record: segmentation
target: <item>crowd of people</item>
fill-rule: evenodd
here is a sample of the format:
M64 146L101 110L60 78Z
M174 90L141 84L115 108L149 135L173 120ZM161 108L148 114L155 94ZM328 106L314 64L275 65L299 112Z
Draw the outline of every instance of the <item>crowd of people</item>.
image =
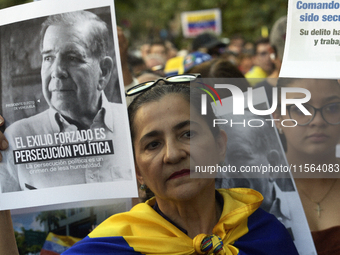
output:
M203 32L193 39L190 47L183 49L177 49L173 43L167 40L163 40L159 39L140 45L138 49L129 49L128 43L121 28L119 30L122 41L126 45L121 53L121 56L130 72L132 77L136 78L135 83L141 83L148 80L150 74L161 76L168 76L177 74L190 73L194 71L201 71L202 78L215 77L221 78L226 77L238 78L243 77L247 78L251 86L255 85L266 78L276 78L278 77L283 57L284 46L285 42L287 17L285 15L274 24L269 38L259 37L253 42L249 42L241 35L235 35L230 37L227 41L220 38L212 32ZM218 61L218 66L224 66L222 69L224 73L214 73L217 67L212 66ZM131 78L125 80L125 86L129 87Z
M225 160L228 136L236 135L210 126L210 120L200 114L191 95L189 82L195 80L198 74L204 78L246 78L239 86L243 92L250 86L256 87L265 86L270 103L273 86L284 87L301 87L310 90L312 98L306 106L313 114L305 119L293 106L287 109L289 117L276 113L276 119L297 119L297 126L293 128L277 125L280 134L284 139L288 163L296 165L310 164L339 166L340 160L335 155L335 148L340 138L340 85L336 80L278 79L283 56L287 17L282 17L273 26L269 38L261 38L253 43L246 42L242 36L234 35L228 44L210 32L199 34L192 42L191 49L179 50L169 41L154 41L141 46L138 54L132 54L129 50L129 43L122 29L118 28L120 55L125 91L134 91L138 85L138 91L127 98L131 134L137 177L141 193L151 189L153 196L144 203L138 203L131 211L112 216L93 231L83 240L64 253L66 254L119 254L298 254L291 237L285 227L271 214L260 208L262 201L270 208L265 197L255 190L243 188L215 189L215 179L190 179L190 164L205 165L216 165ZM337 234L340 230L340 217L338 213L340 185L336 178L319 178L315 179L295 179L296 185L319 254L335 254L340 251L340 246L337 241ZM8 210L0 213L0 254L16 254L14 234ZM109 75L111 66L105 55L96 56L84 49L94 59L91 72L101 70L101 74ZM65 68L50 78L60 80L72 77ZM61 24L48 24L54 31L72 34L72 29L63 32ZM8 146L7 138L1 133L0 140L0 150L6 150ZM175 81L159 78L185 74L185 78ZM274 150L268 150L267 160L273 163ZM79 38L75 41L84 47L86 38ZM96 93L98 103L103 98L101 90ZM57 40L58 47L63 48L63 40ZM80 20L73 20L72 27L78 25ZM55 36L47 42L54 45ZM295 93L290 98L299 98ZM97 80L107 80L104 76ZM60 115L65 116L61 108Z

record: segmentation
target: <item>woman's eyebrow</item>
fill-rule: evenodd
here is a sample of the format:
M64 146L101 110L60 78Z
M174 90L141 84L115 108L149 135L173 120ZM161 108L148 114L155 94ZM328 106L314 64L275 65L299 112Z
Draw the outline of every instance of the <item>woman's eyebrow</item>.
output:
M172 129L174 130L178 130L195 123L195 122L189 120L185 120L185 121L179 123L175 125Z
M139 142L139 143L143 143L143 141L150 138L159 136L161 133L160 131L155 130L153 131L152 131L143 135Z
M335 95L328 97L323 100L326 102L334 100L339 99L340 99L340 97Z
M193 121L187 120L185 120L175 125L172 129L174 131L176 131L188 126L198 124L198 123ZM145 140L149 138L156 137L163 133L161 132L163 131L154 130L147 133L144 135L142 137L139 141L139 143L141 143Z

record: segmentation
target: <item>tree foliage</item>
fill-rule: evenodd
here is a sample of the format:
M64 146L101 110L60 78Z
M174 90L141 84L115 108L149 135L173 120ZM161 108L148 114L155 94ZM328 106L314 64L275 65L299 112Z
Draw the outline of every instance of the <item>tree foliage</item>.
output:
M176 42L179 44L184 41L180 30L174 34L168 32L180 24L180 14L184 11L192 11L216 8L220 8L222 12L222 37L229 37L235 34L242 34L247 40L252 41L256 40L261 34L261 28L266 27L270 30L274 22L280 17L287 14L288 0L192 0L169 0L165 1L159 0L149 0L145 1L131 0L114 0L115 4L117 23L130 33L130 41L134 43L144 43L162 35ZM32 1L33 0L0 0L0 8L3 8Z
M0 0L0 9L10 7L15 5L22 4L30 2L32 2L32 0Z
M57 210L53 211L45 211L41 212L37 215L36 220L40 222L40 224L44 224L42 223L46 222L48 227L48 231L46 232L50 232L54 229L58 228L59 226L59 221L63 219L66 219L66 215L65 210Z
M168 30L175 22L180 23L180 14L184 11L191 11L216 8L220 8L222 12L222 37L229 37L235 34L242 34L247 40L252 41L256 40L261 34L261 28L266 27L270 30L274 22L280 17L287 14L288 0L213 0L171 0L167 1L155 0L142 1L126 0L116 0L116 11L117 23L130 31L130 40L144 42L158 36L162 30ZM181 40L182 33L174 35Z
M25 233L25 229L22 227L20 232L15 231L15 237L18 249L20 255L35 254L39 254L42 248L42 244L35 244L31 245L26 242ZM32 229L31 231L33 231Z

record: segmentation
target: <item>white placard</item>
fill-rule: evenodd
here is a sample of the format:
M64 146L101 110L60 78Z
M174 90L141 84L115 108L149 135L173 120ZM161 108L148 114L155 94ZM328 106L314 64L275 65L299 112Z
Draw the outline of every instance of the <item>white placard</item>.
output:
M313 78L323 78L336 79L340 77L340 1L331 1L327 0L311 1L289 0L288 7L287 26L287 30L285 47L283 61L280 73L280 77Z
M9 149L2 152L3 160L0 164L0 210L36 207L52 208L62 204L86 204L86 200L93 206L95 201L119 198L129 198L138 196L135 174L131 141L120 61L114 4L112 0L51 0L35 2L0 10L1 52L1 74L2 114L6 121L5 137L10 141ZM53 103L47 101L48 96L42 90L40 74L41 64L39 31L42 24L49 16L64 13L73 13L82 10L93 13L106 23L109 31L108 55L112 60L112 68L102 69L103 73L111 72L104 90L101 86L104 79L95 80L94 86L100 93L100 98L97 105L98 109L89 127L83 126L62 114ZM64 73L58 84L63 87L63 82L81 87L89 79L84 79L82 83L77 82L74 74L78 72L85 74L83 70L87 68L84 63L71 65L71 61L77 61L79 56L74 54L76 52L70 45L65 52L61 46L60 54L65 54ZM80 55L87 59L93 58L95 50ZM83 21L85 34L92 29ZM78 103L82 98L75 94L73 102ZM89 72L96 76L96 64ZM86 39L79 37L78 46ZM79 106L90 104L91 99ZM45 61L50 61L53 57L49 56ZM92 93L90 89L84 96ZM97 65L101 68L105 65Z

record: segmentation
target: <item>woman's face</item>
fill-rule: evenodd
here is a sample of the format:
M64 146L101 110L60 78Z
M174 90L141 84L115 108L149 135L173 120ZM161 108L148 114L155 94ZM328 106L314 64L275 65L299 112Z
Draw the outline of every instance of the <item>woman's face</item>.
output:
M214 179L195 178L190 178L190 170L193 171L195 165L215 165L224 159L226 143L226 136L223 132L218 139L214 138L207 124L198 113L192 113L190 117L190 105L180 94L170 94L163 97L158 101L145 104L137 111L134 122L135 138L133 142L135 153L135 158L137 177L140 182L146 184L155 194L157 198L168 200L183 201L194 197L208 189L214 189Z
M285 127L281 127L287 139L287 153L298 155L301 153L305 155L316 155L314 156L330 155L329 153L335 154L335 146L340 140L340 125L329 125L322 117L319 110L312 121L307 126ZM310 91L311 95L311 99L308 103L316 108L320 108L327 104L331 103L340 102L340 85L333 81L329 80L302 79L294 81L290 85L290 87L297 87L304 88ZM288 93L286 97L293 98L302 98L306 96L299 93ZM284 119L289 119L288 113L287 115L280 118Z

